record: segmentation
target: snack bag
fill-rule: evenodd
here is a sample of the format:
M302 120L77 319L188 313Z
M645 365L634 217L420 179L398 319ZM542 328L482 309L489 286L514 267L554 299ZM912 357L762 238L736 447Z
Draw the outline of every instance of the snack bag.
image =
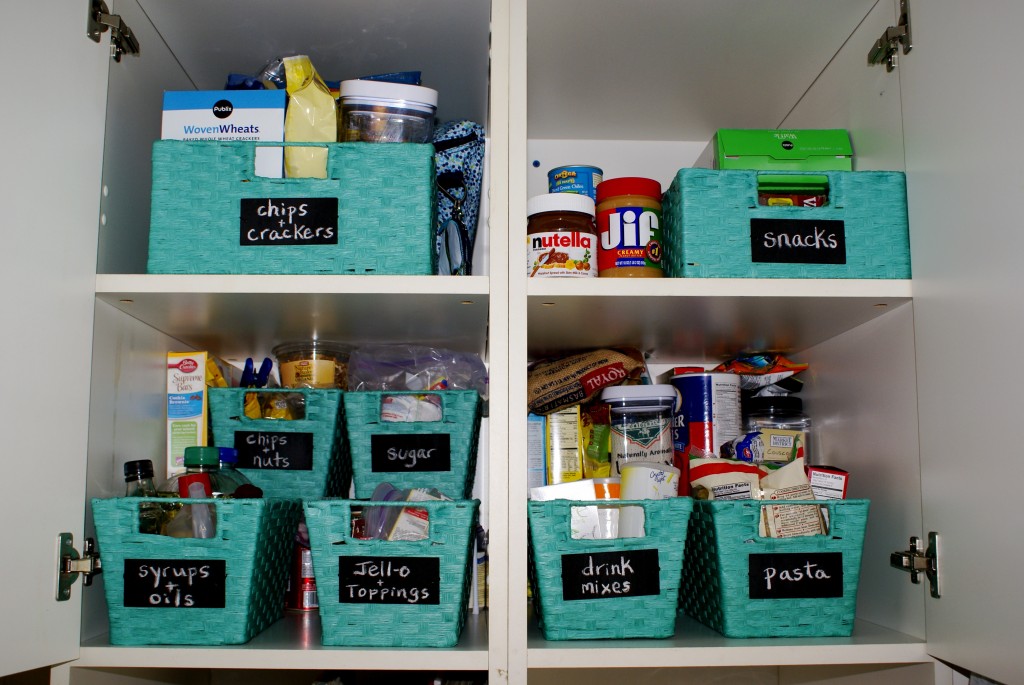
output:
M538 362L528 372L528 407L533 413L546 415L567 407L583 403L594 397L605 387L623 384L637 384L648 373L642 353L634 349L601 349Z
M763 537L780 538L817 535L826 533L820 507L788 504L763 506L759 532ZM764 477L761 482L761 497L766 500L814 500L815 498L805 470L803 458L799 458Z
M308 56L301 55L283 58L286 88L289 98L285 118L285 142L337 142L337 115L335 101L326 85L313 66ZM317 147L293 147L285 147L285 176L289 178L326 178L327 149Z

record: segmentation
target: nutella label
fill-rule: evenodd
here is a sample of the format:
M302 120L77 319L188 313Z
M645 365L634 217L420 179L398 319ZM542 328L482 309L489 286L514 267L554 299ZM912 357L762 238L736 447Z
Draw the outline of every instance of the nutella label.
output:
M527 237L527 267L529 277L567 277L584 278L597 276L596 238L593 234L580 232L559 231L530 233Z

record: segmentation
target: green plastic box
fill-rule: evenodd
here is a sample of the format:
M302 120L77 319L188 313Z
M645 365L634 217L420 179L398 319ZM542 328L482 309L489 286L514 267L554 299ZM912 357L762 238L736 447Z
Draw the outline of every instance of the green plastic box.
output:
M808 171L852 171L853 152L848 131L840 129L778 130L766 129L719 129L693 167L722 169Z

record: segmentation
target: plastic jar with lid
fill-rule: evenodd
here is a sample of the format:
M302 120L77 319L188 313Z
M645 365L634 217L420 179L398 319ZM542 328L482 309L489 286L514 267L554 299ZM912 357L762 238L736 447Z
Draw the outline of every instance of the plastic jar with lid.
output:
M287 388L297 388L302 387L324 389L334 388L347 390L348 380L347 370L351 347L342 343L320 340L282 343L273 348L272 352L276 358L281 386Z
M676 394L673 386L665 384L652 385L614 386L606 388L601 392L601 401L608 406L610 419L610 449L611 477L620 477L622 464L632 461L653 462L668 465L673 465L672 415Z
M600 277L663 277L663 247L661 226L661 186L659 182L651 179L636 177L623 177L604 181L597 186L596 202L598 235L600 240L598 256L598 271Z
M764 460L777 462L790 461L803 455L806 464L814 463L814 440L811 418L803 412L803 403L799 397L785 396L751 397L744 402L746 432L760 431L765 452Z
M389 143L393 142L428 143L432 141L438 95L437 91L421 86L370 80L347 80L341 82L339 90L338 141L343 142L360 142Z
M553 193L533 197L528 200L527 211L529 219L527 230L527 273L529 277L561 277L584 278L597 276L597 231L594 221L595 201L585 195L570 193Z

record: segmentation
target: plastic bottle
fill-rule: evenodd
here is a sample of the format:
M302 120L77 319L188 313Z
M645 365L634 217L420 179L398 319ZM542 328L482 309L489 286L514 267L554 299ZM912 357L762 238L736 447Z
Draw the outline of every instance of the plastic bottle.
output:
M185 475L197 474L202 473L207 475L211 489L211 496L230 496L237 486L220 472L220 449L212 446L194 446L185 448L184 457L185 472L171 477L166 483L161 486L160 491L174 497L182 496L179 486L179 480Z
M213 538L216 532L216 514L214 506L208 503L184 504L176 515L166 526L165 534L172 537ZM190 499L203 499L212 497L212 492L209 472L203 473L190 473L182 474L177 480L180 497Z
M238 457L238 453L235 448L227 447L219 447L219 479L224 485L226 489L219 493L215 491L213 496L233 496L239 487L246 485L251 485L251 481L236 468Z
M784 395L782 396L754 397L745 401L744 408L747 414L745 428L746 432L760 431L766 447L766 460L777 460L771 457L772 451L777 452L788 461L800 456L804 457L804 464L814 464L814 437L810 417L803 413L803 403L799 397Z
M157 497L158 495L153 479L154 469L151 459L128 461L124 465L124 475L126 486L125 497ZM159 534L164 518L162 507L155 503L141 503L139 507L139 529L141 533L152 534Z

